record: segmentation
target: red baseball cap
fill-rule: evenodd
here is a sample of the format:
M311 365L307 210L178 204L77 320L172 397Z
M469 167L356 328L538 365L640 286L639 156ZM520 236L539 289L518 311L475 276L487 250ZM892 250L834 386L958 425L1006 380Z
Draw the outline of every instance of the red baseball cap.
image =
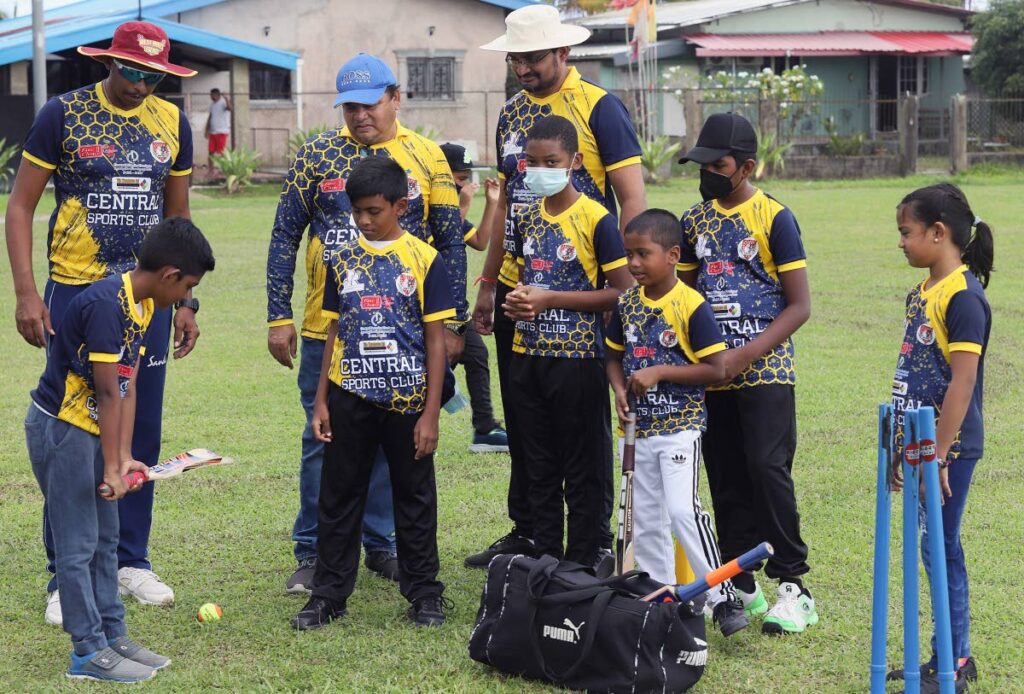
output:
M197 74L195 70L172 64L168 62L170 43L165 31L161 28L148 22L131 21L122 24L116 28L110 47L106 49L81 46L76 49L80 54L97 59L104 56L125 60L163 72L182 77L191 77Z

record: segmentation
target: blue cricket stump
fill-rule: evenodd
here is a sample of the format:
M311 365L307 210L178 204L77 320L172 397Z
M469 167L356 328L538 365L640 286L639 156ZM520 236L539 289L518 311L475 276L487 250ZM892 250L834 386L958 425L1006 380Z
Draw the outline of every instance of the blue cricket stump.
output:
M919 490L923 474L925 489L925 527L932 561L931 592L939 670L938 677L941 694L954 694L952 645L938 469L935 446L935 417L933 407L904 411L904 454L901 462L903 474L903 507L904 688L905 694L920 694L920 655L918 617L918 572ZM871 694L883 694L885 690L887 630L890 507L894 465L894 422L892 405L884 404L879 407L877 490L872 619Z

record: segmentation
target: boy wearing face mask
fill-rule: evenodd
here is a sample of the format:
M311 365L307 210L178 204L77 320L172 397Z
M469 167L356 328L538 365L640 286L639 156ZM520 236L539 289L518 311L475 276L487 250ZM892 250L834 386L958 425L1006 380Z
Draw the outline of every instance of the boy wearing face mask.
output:
M501 307L516 326L510 368L510 402L522 439L537 554L547 554L589 566L595 564L606 519L603 509L606 410L597 404L609 397L600 331L601 313L614 307L619 294L634 284L626 266L623 242L615 218L601 204L581 194L573 185L571 172L581 166L577 131L568 118L549 116L535 122L526 137L525 185L539 197L513 219L514 254L520 269L520 281ZM567 539L563 549L564 506L568 507Z
M749 615L767 614L761 630L768 634L799 633L819 621L814 602L801 577L809 571L806 544L802 540L791 472L796 443L794 350L791 335L810 317L810 299L805 256L798 223L790 210L749 182L756 162L757 138L751 123L735 113L711 115L701 130L696 146L679 161L700 163L700 191L705 201L689 209L682 217L681 279L701 292L713 308L727 344L725 380L706 390L707 428L703 441L705 462L713 502L722 561L726 563L761 541L769 541L776 550L765 566L765 575L779 582L777 603L770 609L751 572L740 573L732 582Z

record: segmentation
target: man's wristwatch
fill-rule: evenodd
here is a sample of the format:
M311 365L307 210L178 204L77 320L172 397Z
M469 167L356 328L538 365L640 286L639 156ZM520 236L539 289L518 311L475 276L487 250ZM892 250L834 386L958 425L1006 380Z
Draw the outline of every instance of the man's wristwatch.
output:
M453 322L446 322L443 327L460 337L464 337L468 329L468 322L459 323Z
M200 304L199 300L196 298L188 298L175 303L174 307L175 310L183 308L191 309L194 313L198 313Z

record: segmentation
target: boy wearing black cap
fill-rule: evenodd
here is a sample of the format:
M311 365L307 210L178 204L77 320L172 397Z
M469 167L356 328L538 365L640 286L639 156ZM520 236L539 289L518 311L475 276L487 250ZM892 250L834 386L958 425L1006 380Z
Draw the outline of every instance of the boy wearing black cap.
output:
M801 538L791 470L796 446L796 426L792 335L810 316L810 298L805 255L796 218L789 209L754 186L749 179L756 162L757 136L749 121L735 113L713 114L703 125L695 147L679 161L700 163L700 191L705 201L689 209L681 219L683 244L679 269L682 279L699 290L711 304L729 348L726 353L726 379L706 391L708 422L704 440L704 453L723 562L727 562L763 540L771 542L776 551L765 567L766 576L779 580L778 599L771 611L752 573L741 573L732 581L749 615L766 614L762 630L769 634L798 633L818 622L814 601L800 578L808 572L807 547Z
M474 453L499 452L508 453L507 433L494 418L490 387L489 353L481 337L469 323L465 336L465 346L458 363L465 368L466 381L470 396L474 434L469 450ZM481 223L477 228L468 218L468 211L479 185L471 181L473 162L464 146L452 143L445 143L440 146L450 166L458 193L464 243L477 250L487 250L488 232L497 213L498 181L489 178L485 183L486 204Z

